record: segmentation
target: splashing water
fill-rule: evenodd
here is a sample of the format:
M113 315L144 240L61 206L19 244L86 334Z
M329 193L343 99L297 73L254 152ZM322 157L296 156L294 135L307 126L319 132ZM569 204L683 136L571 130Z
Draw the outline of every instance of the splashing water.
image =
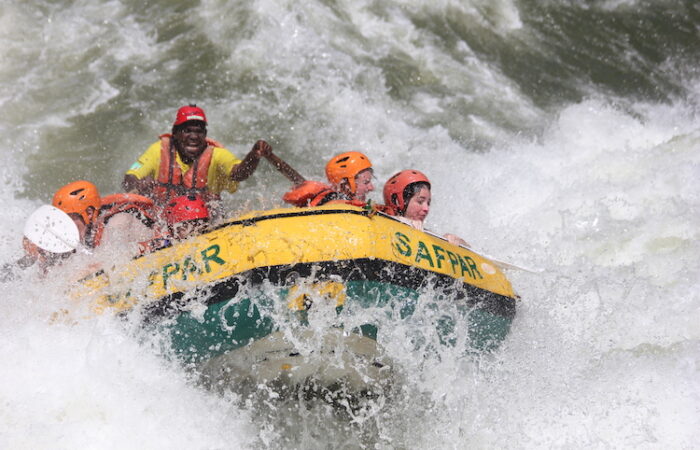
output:
M544 274L508 273L521 299L510 334L498 350L469 356L456 347L432 345L430 329L440 315L426 307L410 320L389 322L377 341L400 370L401 383L354 415L340 412L327 403L300 399L272 400L272 393L246 398L235 393L207 390L162 347L163 336L144 336L135 318L94 317L62 293L65 282L57 276L45 280L31 270L4 286L0 309L0 446L4 448L276 448L283 446L298 448L693 448L700 425L700 274L698 234L700 164L698 6L682 1L533 2L522 0L483 1L293 2L278 0L139 3L125 0L11 2L0 10L1 145L7 150L0 190L6 199L1 240L3 263L20 258L23 220L59 186L75 179L92 179L104 193L117 192L123 173L158 134L168 131L177 106L193 101L206 109L212 135L241 157L259 137L271 142L277 153L309 178L322 179L324 161L339 151L362 148L373 161L378 185L401 168L418 168L431 178L434 198L428 228L457 234L485 252L513 262L545 268ZM234 211L273 207L289 184L263 162L260 168L226 203ZM311 330L320 331L340 319L321 308L309 319ZM342 319L357 325L368 317L348 314Z

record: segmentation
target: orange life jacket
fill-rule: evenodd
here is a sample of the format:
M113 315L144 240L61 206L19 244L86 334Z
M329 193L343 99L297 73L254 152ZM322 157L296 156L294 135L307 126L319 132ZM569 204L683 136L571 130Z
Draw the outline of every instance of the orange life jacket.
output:
M106 225L111 218L117 214L122 213L128 213L133 215L143 223L150 228L154 225L155 221L154 208L154 203L152 199L138 194L124 193L119 193L106 196L101 199L102 205L96 223L92 226L86 239L86 245L93 248L99 246Z
M372 209L377 212L392 216L397 216L398 214L396 210L393 206L389 205L377 204L372 203Z
M177 160L171 134L164 134L160 136L161 143L160 164L156 185L154 189L154 198L159 205L165 205L172 197L190 194L201 194L207 202L218 199L217 195L210 194L207 188L208 174L213 154L214 147L223 147L220 143L210 138L206 138L207 147L201 155L196 159L191 167L183 174Z
M329 186L319 181L313 181L307 180L282 196L282 200L295 206L303 207L306 206L318 206L336 203L348 205L364 207L367 203L360 200L352 200L347 198L339 192L335 191Z
M315 206L319 206L327 204L345 204L362 207L368 204L364 201L346 198L344 195L334 190L329 186L320 182L307 180L300 185L296 187L284 194L283 199L286 202L299 207Z
M300 185L296 187L284 194L283 199L286 202L298 207L315 206L325 203L323 200L335 193L330 186L320 182L307 180Z

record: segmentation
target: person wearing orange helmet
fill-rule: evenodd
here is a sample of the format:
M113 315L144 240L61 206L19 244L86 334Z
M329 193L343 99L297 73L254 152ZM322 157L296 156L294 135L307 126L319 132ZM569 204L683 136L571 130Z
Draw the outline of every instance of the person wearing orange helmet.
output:
M368 193L374 190L374 186L372 183L373 171L371 162L363 153L356 151L348 151L335 156L327 163L325 170L328 181L331 183L333 189L347 200L356 200L364 202Z
M270 145L262 140L257 141L251 150L242 161L216 141L207 137L207 119L203 109L192 104L178 109L170 134L164 134L143 153L125 174L122 185L126 191L138 193L153 198L156 203L162 207L175 197L190 194L198 194L203 196L212 211L216 209L222 191L236 192L239 182L248 178L256 169L261 157L269 155L272 150Z
M95 248L106 242L117 244L135 244L152 236L152 232L150 228L154 223L151 210L153 205L150 200L137 195L115 194L102 198L97 187L89 181L79 180L68 184L57 190L53 197L52 205L68 214L73 220L78 228L82 244L88 248Z
M402 217L412 222L416 222L415 227L422 230L422 224L429 212L431 201L431 185L429 180L422 172L415 170L404 170L392 176L385 184L383 190L383 194L385 203L397 216Z
M93 226L97 221L101 207L101 199L100 194L97 188L93 183L83 180L79 180L68 184L62 187L55 192L52 201L52 205L68 214L73 220L78 228L82 242L89 247L95 247L92 237L97 227Z
M138 252L138 242L152 239L152 232L150 228L154 223L151 213L153 202L143 196L127 194L117 194L101 197L98 188L92 183L82 179L68 184L58 189L52 199L52 207L56 208L60 214L65 213L69 224L71 219L75 225L76 239L75 245L79 244L85 249L91 250L103 244L106 249L105 259L110 260L115 254L115 250L123 251L129 258ZM39 247L38 243L27 238L26 233L23 239L24 256L14 264L21 270L38 263L43 272L57 263L63 261L75 253L75 247L62 253L55 253ZM46 228L43 232L50 233L60 241L66 236L56 235L57 229ZM0 272L1 279L7 271L5 266ZM58 217L52 215L52 221L56 221ZM60 232L67 231L61 227ZM51 227L58 225L52 222Z
M404 170L393 175L385 184L383 190L384 200L388 211L404 222L422 231L424 222L430 210L431 200L431 184L426 175L417 170ZM445 234L445 237L451 244L468 246L464 240L453 234Z
M320 206L332 202L348 203L358 206L366 205L366 198L368 193L374 190L374 186L372 182L373 172L372 165L368 157L359 151L348 151L335 156L327 164L325 170L330 186L320 182L312 181L305 181L286 193L282 199L286 202L298 206Z

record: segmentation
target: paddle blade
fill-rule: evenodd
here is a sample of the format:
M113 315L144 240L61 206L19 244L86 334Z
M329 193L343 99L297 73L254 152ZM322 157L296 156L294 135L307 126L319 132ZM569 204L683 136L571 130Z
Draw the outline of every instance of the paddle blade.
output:
M53 253L63 253L71 251L78 247L80 240L78 228L69 215L62 211L50 205L43 205L31 214L26 223L24 229L24 236L40 248Z

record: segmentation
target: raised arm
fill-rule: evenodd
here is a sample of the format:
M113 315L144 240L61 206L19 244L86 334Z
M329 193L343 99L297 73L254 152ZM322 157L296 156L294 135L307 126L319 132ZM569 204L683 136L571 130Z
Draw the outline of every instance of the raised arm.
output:
M246 180L256 169L261 158L271 153L272 148L265 140L258 140L254 145L249 153L245 157L241 163L233 167L230 175L232 180L238 182Z

